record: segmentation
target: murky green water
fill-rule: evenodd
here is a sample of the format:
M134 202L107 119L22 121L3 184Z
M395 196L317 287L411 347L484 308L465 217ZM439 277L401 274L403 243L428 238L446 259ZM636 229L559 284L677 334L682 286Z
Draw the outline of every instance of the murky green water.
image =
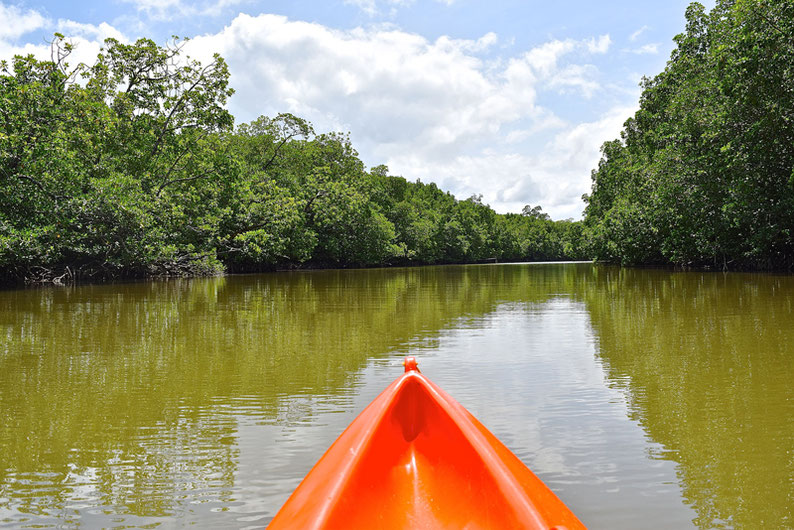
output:
M794 528L794 276L620 270L580 263L308 272L117 285L0 292L0 527L164 527L261 528L339 433L371 399L402 371L402 355L416 355L424 372L478 416L592 528Z

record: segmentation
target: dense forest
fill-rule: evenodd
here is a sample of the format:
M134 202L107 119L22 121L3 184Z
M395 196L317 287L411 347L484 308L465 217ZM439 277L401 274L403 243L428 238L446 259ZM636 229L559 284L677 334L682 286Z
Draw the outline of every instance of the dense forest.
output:
M592 174L592 193L586 197L585 232L590 254L600 260L632 264L655 264L722 269L794 269L794 3L790 0L719 0L709 14L700 4L692 3L686 13L686 31L674 38L677 45L664 71L652 79L644 79L639 111L626 122L620 139L603 144L601 162Z
M287 113L236 126L225 105L232 92L226 62L218 55L207 65L184 56L184 41L175 40L162 47L145 38L129 45L109 38L94 64L70 66L71 44L60 33L54 37L51 61L23 55L0 63L0 278L6 283L199 274L318 266L333 267L533 260L588 259L617 263L724 269L794 269L794 2L777 0L719 0L711 13L695 2L686 11L687 24L663 72L643 81L640 108L626 123L619 139L605 143L586 203L584 222L553 221L537 206L527 205L520 214L498 214L475 195L462 201L434 185L392 176L384 165L366 169L346 134L315 132L309 122Z
M266 117L236 127L224 104L232 94L226 62L219 55L206 65L183 56L184 40L160 46L145 38L128 45L109 38L94 65L69 66L70 42L57 33L52 44L52 60L44 61L25 55L0 64L0 273L6 282L37 282L167 275L192 275L309 266L358 266L514 260L548 260L581 258L581 222L551 220L539 206L526 206L521 214L498 214L476 196L461 201L436 186L389 175L385 165L366 169L346 135L335 133L317 134L308 122L291 114Z

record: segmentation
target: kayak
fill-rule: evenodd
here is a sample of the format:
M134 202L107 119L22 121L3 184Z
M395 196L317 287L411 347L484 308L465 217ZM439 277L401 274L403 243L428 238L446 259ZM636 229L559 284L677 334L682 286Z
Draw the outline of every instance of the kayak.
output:
M405 528L496 529L577 529L585 527L567 506L525 465L469 412L419 371L415 358L406 357L405 372L386 388L345 430L310 471L272 520L268 529L401 529Z

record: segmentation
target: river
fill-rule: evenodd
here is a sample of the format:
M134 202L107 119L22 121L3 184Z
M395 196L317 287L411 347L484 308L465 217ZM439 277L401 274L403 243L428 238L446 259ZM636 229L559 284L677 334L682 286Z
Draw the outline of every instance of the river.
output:
M359 411L402 371L402 357L415 355L423 372L464 405L528 465L590 528L794 528L794 276L766 274L706 273L624 269L588 264L504 264L488 265L298 272L196 279L0 291L0 527L160 527L263 528L313 464Z

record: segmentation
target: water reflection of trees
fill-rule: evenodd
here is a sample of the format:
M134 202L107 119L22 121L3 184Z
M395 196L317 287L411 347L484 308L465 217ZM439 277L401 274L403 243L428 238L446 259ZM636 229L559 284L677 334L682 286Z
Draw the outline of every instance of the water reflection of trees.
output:
M459 317L483 315L503 301L542 301L575 283L576 269L562 266L472 266L456 267L298 273L54 289L0 292L0 411L3 421L0 431L0 505L44 516L68 512L68 507L82 502L109 507L110 511L145 516L171 515L188 490L232 491L236 467L236 415L254 415L265 421L283 421L311 411L292 411L290 396L335 392L349 385L350 379L370 358L399 350L414 341L430 337ZM245 405L231 414L218 414L217 404L244 397Z
M656 271L598 268L593 284L582 284L582 289L600 345L600 353L611 381L625 389L632 413L652 439L666 447L666 453L658 456L678 461L685 496L699 514L696 523L699 527L780 528L793 525L794 461L790 456L794 442L794 393L791 389L794 361L790 347L794 340L794 277L765 275L674 273Z

